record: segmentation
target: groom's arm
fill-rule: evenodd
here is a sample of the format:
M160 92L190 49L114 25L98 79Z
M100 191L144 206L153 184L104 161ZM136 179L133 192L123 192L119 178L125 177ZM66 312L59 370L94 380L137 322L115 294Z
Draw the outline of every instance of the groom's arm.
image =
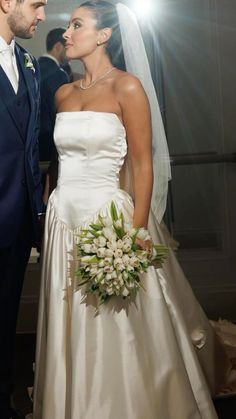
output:
M35 102L37 105L35 126L33 138L32 158L33 164L33 174L35 187L35 191L34 193L36 210L38 215L44 214L46 209L45 204L44 206L42 195L43 197L42 180L42 174L39 165L39 144L38 140L39 136L40 124L40 79L39 66L37 61L35 57L33 62L35 69L35 75L38 86L37 92L37 96Z

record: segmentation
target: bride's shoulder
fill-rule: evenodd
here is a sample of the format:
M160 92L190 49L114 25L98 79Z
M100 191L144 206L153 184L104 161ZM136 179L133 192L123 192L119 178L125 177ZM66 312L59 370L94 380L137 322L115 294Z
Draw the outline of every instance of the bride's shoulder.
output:
M114 86L117 91L117 92L121 93L126 94L126 93L135 94L141 90L143 90L142 85L139 79L132 74L124 71L119 70L116 75L114 82Z
M74 83L72 82L73 83L68 83L61 86L59 88L56 92L55 95L55 104L57 109L60 107L61 103L69 97L74 90Z

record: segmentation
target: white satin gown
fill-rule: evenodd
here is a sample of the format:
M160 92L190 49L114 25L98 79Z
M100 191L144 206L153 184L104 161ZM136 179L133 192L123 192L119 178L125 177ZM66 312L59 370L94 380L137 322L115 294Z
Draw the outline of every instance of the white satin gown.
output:
M111 199L115 202L118 209L132 221L133 203L129 195L119 187L119 174L127 152L125 128L115 114L89 111L63 112L56 115L55 140L59 155L59 184L50 197L46 219L38 329L34 399L34 419L217 419L211 398L221 378L216 376L214 352L222 355L213 331L201 308L193 295L175 257L171 251L163 269L155 270L152 266L144 277L145 291L141 290L133 304L116 298L112 299L96 313L96 301L91 297L85 301L82 290L74 292L74 263L76 235L81 228L96 220L99 213L105 215L109 213ZM155 244L166 240L161 228L150 218L149 228Z

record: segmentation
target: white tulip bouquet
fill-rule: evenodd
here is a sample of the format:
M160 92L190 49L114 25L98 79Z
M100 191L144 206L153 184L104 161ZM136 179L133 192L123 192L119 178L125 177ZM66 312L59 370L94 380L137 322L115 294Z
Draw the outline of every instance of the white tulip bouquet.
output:
M150 239L148 231L143 228L133 228L131 224L125 221L123 213L118 214L114 203L112 201L110 211L111 217L98 216L98 222L90 224L89 229L82 229L78 237L78 268L76 272L77 280L76 290L86 284L86 294L98 293L99 305L104 303L109 300L112 296L120 296L124 298L134 296L140 288L144 288L139 274L145 273L150 265L161 267L167 255L167 248L161 244L154 245L151 253L140 248L136 243L137 238L146 241Z

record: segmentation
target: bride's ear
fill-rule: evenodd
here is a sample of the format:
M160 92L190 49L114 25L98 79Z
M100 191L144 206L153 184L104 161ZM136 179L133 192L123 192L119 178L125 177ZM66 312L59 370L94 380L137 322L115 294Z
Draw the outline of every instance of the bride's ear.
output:
M112 29L108 27L106 28L101 29L98 36L97 45L101 45L106 44L109 40L112 34Z

